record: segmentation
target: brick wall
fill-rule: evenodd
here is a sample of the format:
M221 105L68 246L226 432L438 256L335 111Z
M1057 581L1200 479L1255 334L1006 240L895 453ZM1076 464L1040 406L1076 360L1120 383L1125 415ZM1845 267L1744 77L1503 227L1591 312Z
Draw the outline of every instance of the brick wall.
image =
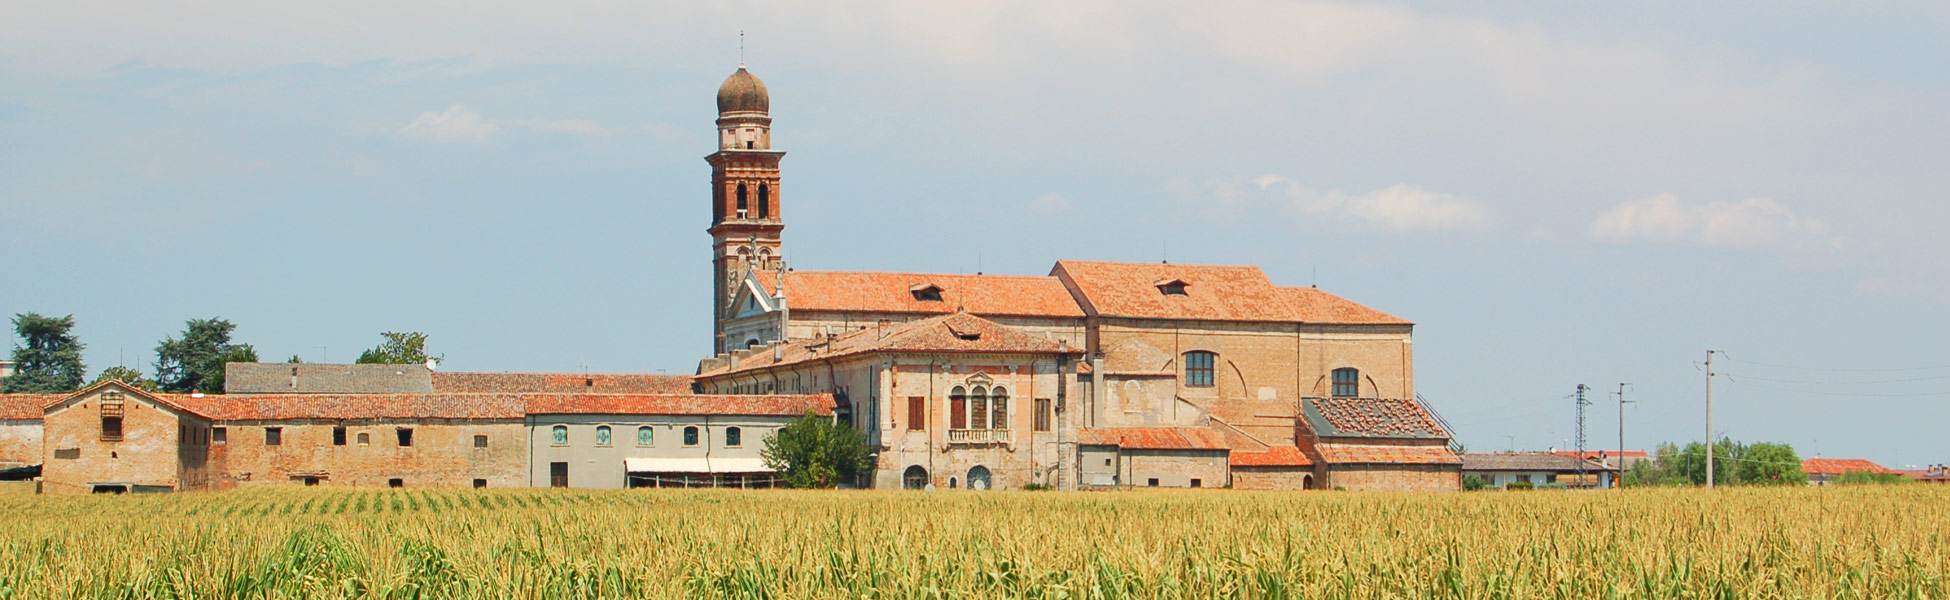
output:
M1280 467L1236 466L1231 469L1232 482L1235 489L1252 490L1307 490L1314 476L1314 467Z
M43 427L41 420L0 420L0 466L41 464L43 457L42 441Z
M346 421L346 445L334 445L333 428L342 423L329 421L225 421L227 442L214 449L224 487L261 485L302 484L304 477L320 477L319 485L348 486L387 486L390 479L399 478L405 487L469 487L475 479L486 479L489 487L520 487L528 485L526 428L521 419L468 421L430 420L402 421ZM413 430L411 446L400 447L397 433L402 427ZM266 428L280 428L280 445L267 445ZM475 447L475 435L488 436L486 448Z
M111 386L65 401L47 413L44 420L43 467L43 492L48 493L88 493L97 484L115 484L183 490L204 488L208 485L207 448L200 443L209 422L148 401L134 394L123 394L123 432L120 440L103 440L101 402L104 393L116 392Z
M1329 468L1328 483L1333 488L1364 491L1459 491L1461 487L1460 465L1337 465Z

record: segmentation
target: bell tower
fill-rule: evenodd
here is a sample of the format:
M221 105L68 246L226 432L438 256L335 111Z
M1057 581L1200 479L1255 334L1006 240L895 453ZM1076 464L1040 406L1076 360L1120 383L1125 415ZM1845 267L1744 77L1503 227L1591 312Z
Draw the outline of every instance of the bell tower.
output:
M705 158L712 168L712 216L710 229L714 266L713 281L714 352L727 352L734 346L724 338L725 322L735 315L731 304L748 273L778 273L782 264L781 233L784 226L780 210L780 162L785 152L771 149L769 95L765 85L742 65L724 81L717 93L719 149Z

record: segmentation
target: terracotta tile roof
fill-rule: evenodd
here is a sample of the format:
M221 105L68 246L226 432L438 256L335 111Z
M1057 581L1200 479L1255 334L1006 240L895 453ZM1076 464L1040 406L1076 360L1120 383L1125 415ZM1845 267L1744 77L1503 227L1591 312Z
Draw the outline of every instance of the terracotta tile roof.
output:
M423 419L496 420L519 419L525 416L526 400L517 394L456 394L424 393L420 394L264 394L234 395L218 398L218 418L228 421L263 421L317 419L335 420L382 419Z
M1316 288L1306 287L1281 287L1280 291L1287 296L1294 305L1294 319L1304 323L1339 324L1366 324L1411 325L1409 321L1379 311Z
M1315 449L1328 464L1459 464L1463 461L1445 446L1382 446L1319 444Z
M527 407L528 414L616 414L639 415L725 415L798 417L810 411L819 416L832 416L835 403L833 396L829 394L779 395L603 395L578 394L574 395L530 395Z
M692 375L640 374L509 373L434 372L431 381L432 391L442 393L586 393L613 394L686 394L692 391Z
M1620 452L1613 450L1601 450L1597 451L1586 451L1583 456L1589 460L1599 460L1601 453L1606 459L1619 457L1632 458L1649 458L1648 454L1643 451L1630 451ZM1565 456L1578 456L1578 452L1573 450L1558 450L1553 453Z
M1603 465L1592 460L1582 461L1572 454L1562 453L1475 453L1465 454L1462 458L1463 471L1529 471L1578 472L1581 461L1586 472L1616 471L1616 468Z
M213 418L220 413L219 399L222 395L178 394L149 392L139 389L117 380L110 380L95 383L73 393L53 395L53 400L47 403L44 408L78 397L88 395L107 387L115 387L127 393L173 410L208 419Z
M70 394L17 394L0 394L0 420L41 420L43 416L45 407L70 396Z
M1262 452L1245 452L1235 451L1230 454L1230 464L1235 467L1242 466L1311 466L1314 462L1297 448L1290 446L1273 446Z
M424 393L434 391L429 379L431 371L422 364L353 364L227 363L225 367L224 394L264 393Z
M763 347L740 352L737 367L723 366L698 374L700 378L729 373L874 352L988 353L1009 354L1080 354L1083 350L1065 347L1062 343L1035 336L967 313L956 313L877 328L864 329L837 336L770 347Z
M1078 445L1108 445L1131 449L1188 450L1228 450L1229 446L1219 433L1203 427L1126 427L1122 428L1084 428L1078 430L1077 441Z
M1019 316L1081 318L1085 314L1060 280L1052 276L960 275L881 272L823 272L791 271L784 276L786 304L793 311L813 311L946 314L961 310L981 316ZM915 298L914 290L928 285L939 286L940 301L925 301Z
M1936 483L1943 482L1950 482L1950 471L1925 469L1895 469L1891 471L1913 480Z
M1864 459L1809 458L1803 461L1802 466L1803 471L1810 475L1837 475L1849 472L1862 471L1881 474L1889 474L1893 471L1871 461Z
M1344 398L1305 398L1303 402L1303 410L1308 424L1315 435L1323 437L1432 438L1447 438L1447 434L1417 401L1410 399Z

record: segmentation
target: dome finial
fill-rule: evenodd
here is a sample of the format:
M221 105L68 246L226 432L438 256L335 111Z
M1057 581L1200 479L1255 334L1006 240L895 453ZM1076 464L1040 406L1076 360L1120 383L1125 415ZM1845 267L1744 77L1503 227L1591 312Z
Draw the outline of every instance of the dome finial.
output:
M745 69L745 33L742 29L740 32L740 58L739 69Z

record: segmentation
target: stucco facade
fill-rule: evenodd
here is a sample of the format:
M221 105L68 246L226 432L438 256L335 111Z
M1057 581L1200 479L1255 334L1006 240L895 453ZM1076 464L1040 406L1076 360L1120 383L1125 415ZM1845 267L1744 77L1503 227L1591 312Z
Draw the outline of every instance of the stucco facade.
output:
M765 440L801 415L756 416L748 415L630 415L608 414L543 414L530 416L526 438L529 460L527 486L541 487L605 488L722 485L729 487L771 486L771 473L750 471L759 461ZM630 462L641 465L634 474L625 468ZM555 480L564 473L567 479Z

